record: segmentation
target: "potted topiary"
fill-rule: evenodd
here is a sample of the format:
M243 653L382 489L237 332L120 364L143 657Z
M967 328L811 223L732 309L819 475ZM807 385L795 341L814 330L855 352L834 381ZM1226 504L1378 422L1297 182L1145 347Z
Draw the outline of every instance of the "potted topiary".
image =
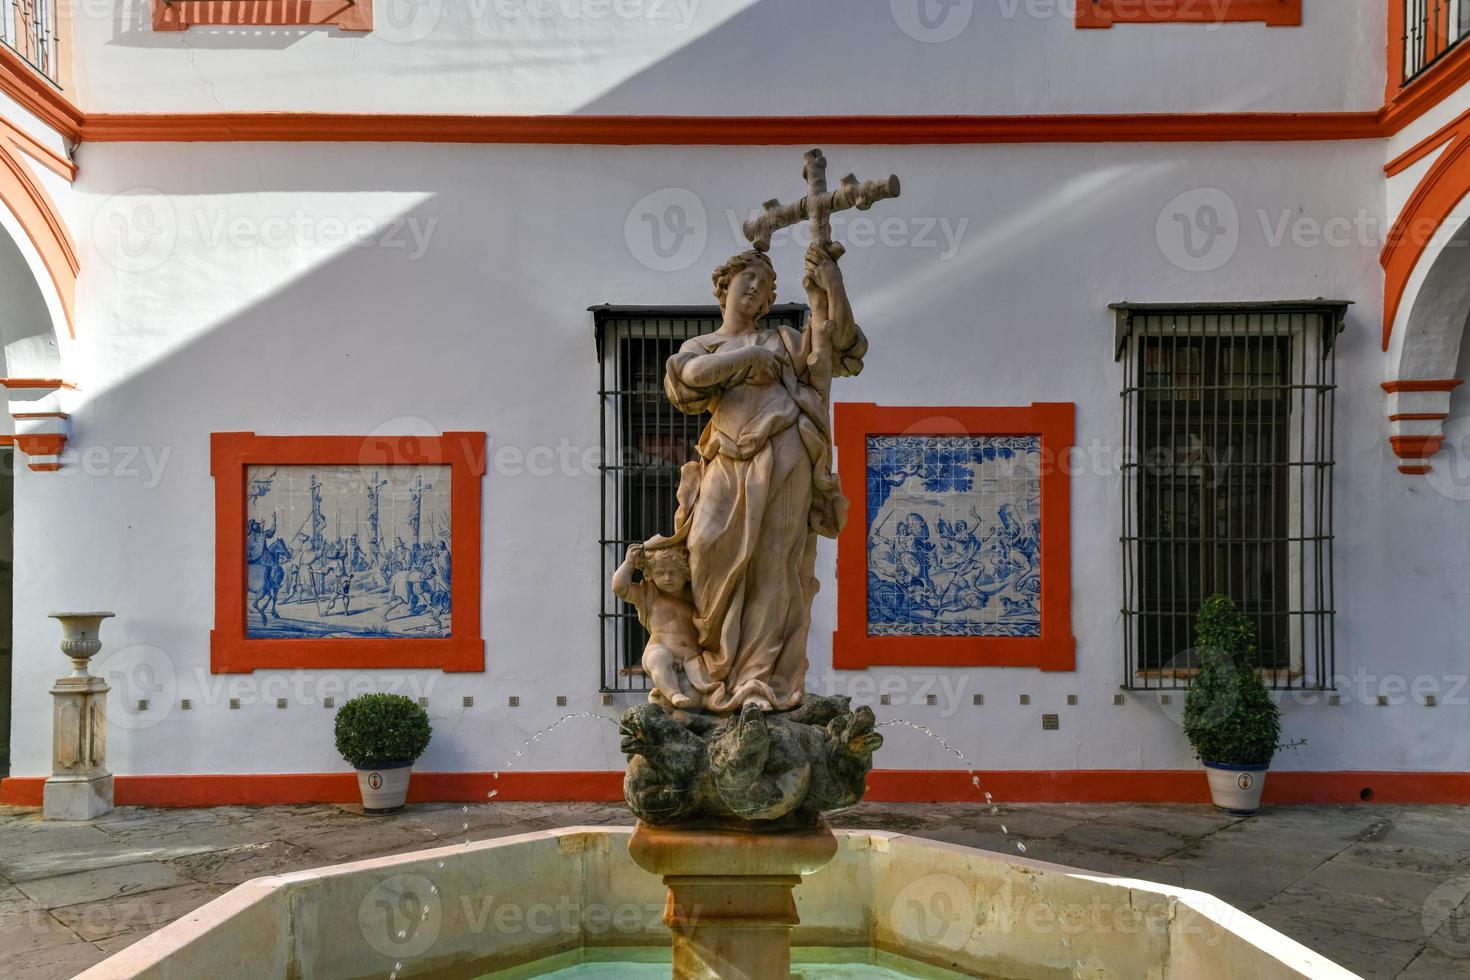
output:
M372 693L355 697L341 706L335 719L335 745L342 757L356 769L365 812L373 815L399 812L405 804L412 766L430 742L432 731L426 710L408 696L382 693Z
M1254 667L1255 637L1251 622L1228 597L1217 595L1206 600L1198 613L1196 631L1199 670L1186 698L1183 729L1207 771L1214 806L1238 815L1253 815L1259 808L1267 770L1277 748L1280 735L1279 709Z

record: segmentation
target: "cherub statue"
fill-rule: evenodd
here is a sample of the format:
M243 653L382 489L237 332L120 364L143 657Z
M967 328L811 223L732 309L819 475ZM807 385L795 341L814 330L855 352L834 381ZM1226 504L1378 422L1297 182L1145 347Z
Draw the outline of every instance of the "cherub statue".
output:
M636 543L627 549L625 560L615 573L611 585L614 594L635 606L640 621L650 635L642 655L642 666L654 686L649 700L657 701L660 697L675 708L686 709L697 707L699 698L684 669L685 664L699 655L700 649L692 594L689 585L690 575L689 552L681 543L663 543L656 547ZM634 571L642 571L642 581L634 582Z

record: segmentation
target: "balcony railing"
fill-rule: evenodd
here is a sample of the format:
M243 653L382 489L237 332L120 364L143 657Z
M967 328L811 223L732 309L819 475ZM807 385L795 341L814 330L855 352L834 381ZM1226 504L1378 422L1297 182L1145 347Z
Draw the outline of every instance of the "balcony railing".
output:
M58 0L0 0L0 42L20 56L27 64L53 83L60 84L57 27Z
M1405 14L1404 57L1404 84L1409 82L1426 71L1470 35L1470 0L1400 0L1404 5Z

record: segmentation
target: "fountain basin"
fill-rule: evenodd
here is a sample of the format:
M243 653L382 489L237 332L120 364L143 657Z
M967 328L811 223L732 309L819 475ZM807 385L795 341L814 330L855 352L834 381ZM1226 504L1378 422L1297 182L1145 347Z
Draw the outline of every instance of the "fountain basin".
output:
M477 978L510 970L505 976L531 977L593 961L605 965L585 975L604 976L647 960L650 947L668 948L664 882L635 865L627 849L633 828L572 827L379 858L249 881L80 975L86 980L283 976L302 978L386 977ZM1219 900L1201 892L1103 875L895 833L839 830L837 855L794 890L800 921L792 936L796 972L813 959L877 964L902 975L926 976L923 967L1016 980L1063 977L1202 980L1236 978L1352 978L1353 974Z

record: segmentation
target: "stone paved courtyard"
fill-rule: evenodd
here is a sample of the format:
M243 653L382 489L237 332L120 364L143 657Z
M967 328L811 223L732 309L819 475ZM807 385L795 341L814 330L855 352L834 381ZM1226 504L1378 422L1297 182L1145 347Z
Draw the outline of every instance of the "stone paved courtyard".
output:
M865 804L839 817L836 826L883 829L1012 853L1023 842L1028 857L1212 892L1365 977L1424 980L1470 975L1470 808L1385 806L1269 808L1253 819L1236 819L1206 806L1006 805L997 816L983 806ZM0 949L4 976L24 980L69 977L248 878L471 839L480 839L574 824L629 824L626 808L610 805L501 803L492 805L418 805L399 815L375 819L350 806L236 807L187 810L124 808L90 824L43 823L34 809L0 808ZM1424 912L1432 898L1431 911L1458 902L1459 912L1431 934L1436 918Z

